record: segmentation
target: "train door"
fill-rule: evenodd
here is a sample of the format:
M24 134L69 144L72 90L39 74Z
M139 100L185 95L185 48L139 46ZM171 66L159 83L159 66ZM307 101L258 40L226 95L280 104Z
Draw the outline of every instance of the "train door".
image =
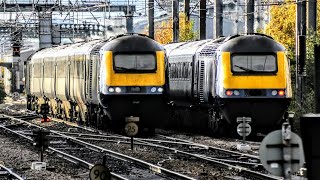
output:
M31 73L31 68L32 64L30 64L30 61L26 61L25 64L25 68L26 66L25 71L26 71L25 74L25 88L26 94L31 94L30 92L31 76L30 77Z
M217 96L216 95L216 91L217 77L217 70L218 62L217 55L216 52L213 56L213 59L211 67L212 71L210 74L212 75L212 84L210 85L211 89L212 98L213 97Z
M55 99L57 97L56 90L57 86L56 88L56 58L54 58L52 64L52 68L53 74L52 72L53 86L53 92Z
M76 72L75 65L75 56L73 55L68 56L70 57L70 69L69 84L69 94L70 100L75 101L74 96L75 80L75 72L76 74L75 70Z
M197 99L198 95L198 81L199 67L198 54L195 54L193 57L193 63L192 61L193 67L193 75L192 80L193 84L192 88L193 94L194 99Z
M70 56L67 56L66 59L66 67L65 80L66 78L65 86L66 88L65 89L66 99L70 99L70 85L71 69L71 60Z
M52 98L55 98L56 97L55 90L55 58L52 58L50 62L50 71L51 87L51 92Z
M78 55L75 62L76 62L77 75L76 80L76 86L75 91L76 95L76 99L79 105L80 104L84 104L85 92L85 88L84 77L85 73L84 72L85 68L84 64L85 60L85 55Z
M42 57L39 62L40 62L40 93L43 98L44 95L44 60Z

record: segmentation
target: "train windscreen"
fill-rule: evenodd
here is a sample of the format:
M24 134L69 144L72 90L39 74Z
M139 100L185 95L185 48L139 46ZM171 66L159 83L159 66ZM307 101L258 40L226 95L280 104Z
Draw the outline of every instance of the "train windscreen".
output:
M231 63L232 67L232 72L235 73L273 73L277 72L277 63L275 55L234 55L233 54Z
M116 54L114 57L114 70L117 72L155 72L156 68L156 59L154 54Z

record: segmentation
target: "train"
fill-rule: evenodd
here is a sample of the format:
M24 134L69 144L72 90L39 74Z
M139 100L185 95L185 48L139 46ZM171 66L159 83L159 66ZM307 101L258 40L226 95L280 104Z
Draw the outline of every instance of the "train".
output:
M134 121L142 131L153 131L165 116L166 112L168 93L169 89L168 82L168 65L164 47L152 39L147 36L139 34L122 34L110 38L106 40L97 40L89 42L84 42L43 49L33 54L28 60L26 64L26 81L27 109L39 112L41 104L48 104L50 108L50 114L54 117L64 118L64 120L76 122L83 125L95 127L101 129L112 129L118 131L123 131L125 124L130 121Z
M172 127L183 127L184 129L201 130L207 130L212 133L224 135L241 131L241 133L250 133L243 131L241 123L246 122L245 128L252 129L250 134L267 133L280 127L281 122L285 121L287 112L292 96L290 72L290 65L285 53L285 48L279 43L269 36L255 33L256 34L237 35L226 37L222 37L215 40L203 40L191 42L172 43L165 46L169 63L170 111L171 117L170 122Z

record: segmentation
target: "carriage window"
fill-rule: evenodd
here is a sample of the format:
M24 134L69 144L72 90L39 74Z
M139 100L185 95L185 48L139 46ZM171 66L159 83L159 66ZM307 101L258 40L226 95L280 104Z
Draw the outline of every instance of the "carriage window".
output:
M235 55L233 56L232 57L232 72L235 73L273 73L277 72L277 64L276 57L273 55Z
M155 72L156 68L156 59L154 55L152 54L118 54L114 56L114 70L117 72Z

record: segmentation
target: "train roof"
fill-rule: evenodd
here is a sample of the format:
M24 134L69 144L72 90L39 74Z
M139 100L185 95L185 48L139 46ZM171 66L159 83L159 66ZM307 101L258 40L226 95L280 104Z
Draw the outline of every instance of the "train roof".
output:
M145 35L137 34L125 34L112 38L103 46L101 50L106 51L111 51L115 53L120 52L133 52L131 51L138 52L149 52L162 51L164 50L163 46L154 40Z
M198 53L201 55L214 55L215 51L234 52L238 53L247 52L257 52L261 53L266 52L272 52L283 51L286 49L282 45L274 40L269 36L261 34L252 34L248 35L236 35L227 37L223 37L213 40L205 40L189 42L174 43L165 45L166 52L167 50L168 55L193 54Z
M285 51L285 50L284 46L283 46L272 38L268 36L260 34L252 34L248 35L238 35L225 41L221 46L219 49L222 51L227 52L232 52L230 53L237 52L235 53L254 52L260 53L267 52L272 52Z
M32 56L32 59L43 58L57 57L73 55L83 55L90 54L92 50L97 44L101 43L101 40L96 40L94 41L87 42L83 42L72 44L59 46L50 48L46 48L39 51Z

